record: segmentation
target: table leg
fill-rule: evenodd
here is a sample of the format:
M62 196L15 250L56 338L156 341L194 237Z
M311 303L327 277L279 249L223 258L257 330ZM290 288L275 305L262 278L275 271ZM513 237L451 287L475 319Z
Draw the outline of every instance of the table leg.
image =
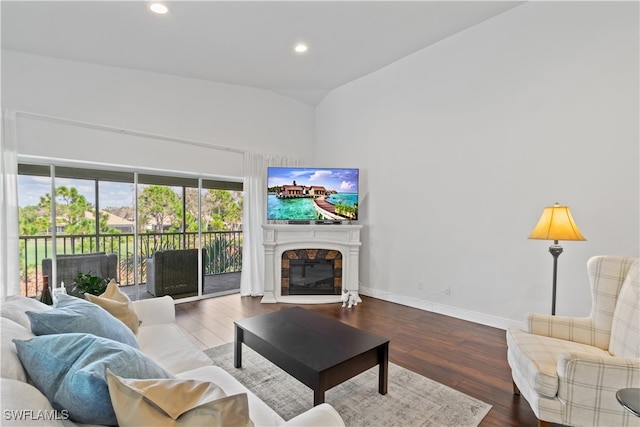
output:
M324 403L325 399L325 391L320 389L315 389L314 392L314 406L320 405L320 404Z
M234 368L240 368L242 364L242 348L243 334L243 330L236 325L235 328L235 333L234 356Z
M379 358L379 394L387 394L388 388L388 356L389 344L387 343L382 346L378 348Z

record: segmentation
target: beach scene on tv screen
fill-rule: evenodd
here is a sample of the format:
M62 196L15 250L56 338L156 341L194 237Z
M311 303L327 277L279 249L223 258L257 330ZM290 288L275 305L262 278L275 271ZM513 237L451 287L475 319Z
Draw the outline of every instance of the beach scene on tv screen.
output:
M304 168L281 168L268 168L267 185L268 196L267 207L267 220L356 220L358 215L358 169Z

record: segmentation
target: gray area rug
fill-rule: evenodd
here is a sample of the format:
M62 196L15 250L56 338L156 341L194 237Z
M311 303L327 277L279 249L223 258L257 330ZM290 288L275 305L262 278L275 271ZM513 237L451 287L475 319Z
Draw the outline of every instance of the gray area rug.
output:
M378 392L378 367L373 368L325 392L325 401L333 406L341 415L347 426L439 426L454 427L477 426L490 410L491 406L479 400L394 364L390 362L389 367L388 394L382 396ZM283 417L287 420L313 407L313 391L243 344L242 368L238 369L233 366L233 343L228 343L205 351L214 363L227 371Z

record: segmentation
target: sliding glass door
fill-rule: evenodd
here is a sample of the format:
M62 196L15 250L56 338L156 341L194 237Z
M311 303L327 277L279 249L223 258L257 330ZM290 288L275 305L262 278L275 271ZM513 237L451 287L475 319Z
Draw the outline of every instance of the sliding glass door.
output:
M18 185L19 201L21 272L22 295L38 297L42 286L42 260L59 256L96 254L102 252L116 255L118 261L117 280L122 288L132 299L149 298L158 293L148 291L148 265L158 251L201 250L197 290L171 295L175 298L192 298L239 291L242 246L242 183L192 177L66 167L45 165L20 164ZM101 277L105 282L113 277ZM91 271L78 271L90 275Z

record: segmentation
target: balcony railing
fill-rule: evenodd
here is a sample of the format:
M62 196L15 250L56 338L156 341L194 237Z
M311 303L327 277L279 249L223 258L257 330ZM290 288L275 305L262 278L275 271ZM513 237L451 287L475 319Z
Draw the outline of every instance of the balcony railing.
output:
M205 261L205 275L213 275L241 271L242 261L242 231L202 232L202 237L199 242L197 232L157 233L138 234L138 265L134 261L134 243L135 235L130 233L95 235L60 235L56 236L57 254L79 254L97 252L115 253L118 255L119 281L121 285L134 285L134 277L138 276L138 283L146 283L146 261L158 250L198 248L199 243L207 254ZM42 289L42 259L51 257L53 252L53 244L51 236L20 236L20 254L21 294L30 297L39 296Z

